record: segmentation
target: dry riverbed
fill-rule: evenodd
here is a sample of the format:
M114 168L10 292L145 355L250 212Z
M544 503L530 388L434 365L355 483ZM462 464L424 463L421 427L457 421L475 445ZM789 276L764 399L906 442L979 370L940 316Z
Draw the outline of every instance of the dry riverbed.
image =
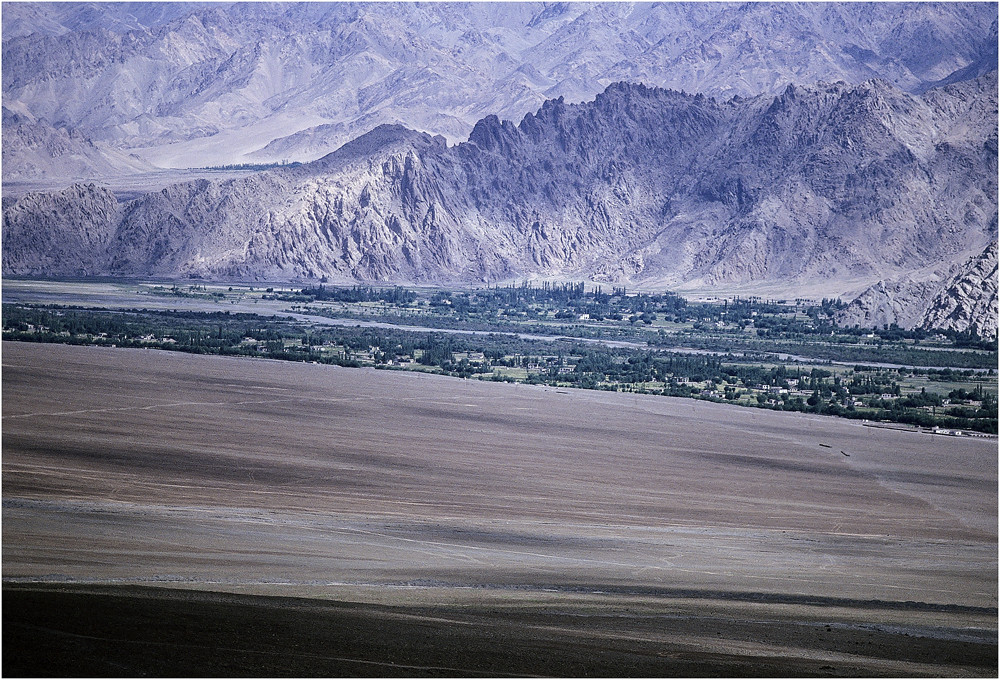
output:
M862 427L861 423L677 399L475 382L420 374L122 349L3 343L3 545L5 674L464 675L476 674L996 676L997 666L997 442Z

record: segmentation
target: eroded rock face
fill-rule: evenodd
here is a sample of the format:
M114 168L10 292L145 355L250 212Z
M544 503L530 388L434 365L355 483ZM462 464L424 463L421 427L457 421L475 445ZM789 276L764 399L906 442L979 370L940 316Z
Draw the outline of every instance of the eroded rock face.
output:
M940 290L941 282L937 280L916 281L906 277L895 281L879 281L861 293L843 310L838 313L836 318L839 324L844 326L879 327L895 324L903 328L910 329L919 325L929 300Z
M15 201L4 201L2 262L4 274L90 276L105 274L108 270L105 254L114 237L120 217L120 207L113 193L102 187L78 184L57 193L30 193Z
M915 328L963 331L970 331L987 340L997 339L998 301L997 270L997 242L992 242L981 254L922 280L908 275L893 281L880 281L868 288L837 315L837 322L842 325L857 325L868 327L896 324L903 328Z
M993 243L979 256L971 259L935 296L921 318L919 326L926 329L945 329L974 332L984 339L993 340L997 338L998 304L998 261L997 244Z
M100 274L286 279L471 284L533 275L659 286L690 284L735 288L769 282L791 291L806 284L835 296L861 282L892 281L933 264L943 270L996 241L997 141L997 82L996 73L913 96L879 81L786 88L782 95L723 100L624 83L611 85L592 102L573 105L554 99L516 124L491 116L478 121L467 142L449 148L443 138L384 125L314 163L221 182L202 181L172 186L117 206L105 201L94 217L104 237L77 244L78 266ZM59 242L62 230L79 231L86 222L85 192L36 196L5 204L4 270L10 273L67 273L68 262L51 256L38 244ZM902 319L901 311L883 312L872 296L865 323ZM886 284L886 298L901 297Z

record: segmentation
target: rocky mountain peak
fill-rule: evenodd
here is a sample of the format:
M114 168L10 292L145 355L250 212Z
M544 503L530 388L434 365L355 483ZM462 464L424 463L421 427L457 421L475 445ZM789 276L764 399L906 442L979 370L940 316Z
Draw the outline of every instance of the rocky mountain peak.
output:
M444 137L415 131L398 124L382 124L365 134L346 144L310 165L309 173L314 173L318 171L331 171L344 164L359 160L367 160L410 151L418 153L441 153L447 149L447 143Z
M958 263L996 239L996 151L984 150L983 142L996 128L996 92L980 84L954 85L917 96L893 90L879 96L885 107L871 99L872 85L798 85L779 94L726 100L618 82L591 101L572 104L557 100L542 105L517 125L493 115L477 122L468 141L449 147L443 138L393 125L382 125L316 162L226 182L190 183L101 210L112 236L79 249L87 270L115 274L254 278L464 284L537 276L666 287L723 286L732 291L763 286L829 297L885 281L875 292L892 296L891 281L930 262ZM13 274L45 271L46 255L34 246L79 223L77 217L52 219L53 212L82 216L55 197L5 203L4 268ZM49 273L66 273L62 260L49 262ZM899 317L901 310L875 302L875 307ZM934 141L949 129L947 145Z
M467 141L484 150L503 152L508 149L511 142L518 134L517 128L509 121L502 121L495 115L490 115L476 123Z
M782 94L790 83L806 85L820 81L862 83L876 77L910 93L975 77L996 68L996 11L989 3L851 3L840 6L806 3L662 3L473 4L391 3L149 3L11 3L4 11L3 75L4 103L17 102L19 110L125 153L140 153L150 163L171 167L198 167L253 161L316 160L381 123L401 122L458 143L488 114L518 121L545 101L564 94L567 102L589 101L609 84L625 81L724 98Z

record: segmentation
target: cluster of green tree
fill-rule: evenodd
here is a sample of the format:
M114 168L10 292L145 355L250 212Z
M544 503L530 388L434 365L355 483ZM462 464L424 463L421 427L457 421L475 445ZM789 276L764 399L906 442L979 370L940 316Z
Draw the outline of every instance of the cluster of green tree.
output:
M985 350L996 353L998 349L998 339L986 340L973 331L956 331L949 329L943 329L936 332L947 337L956 347Z
M585 283L560 283L542 282L540 286L536 287L529 282L523 282L519 285L511 284L503 287L497 286L481 291L476 291L477 296L481 295L485 299L492 299L509 306L515 306L525 303L545 303L565 304L571 301L597 297L606 301L607 295L597 288L589 292L585 290ZM621 295L625 294L625 290L621 288Z
M340 287L332 287L328 288L321 284L316 288L303 288L299 293L300 301L331 301L355 303L362 302L384 302L392 304L410 304L416 300L418 296L414 292L398 286L391 288L379 288L367 286L356 286L348 288Z
M597 288L588 291L583 284L552 284L547 282L538 287L527 284L488 288L465 292L438 291L430 295L427 303L432 311L451 318L474 321L478 318L495 324L498 317L525 317L541 319L553 314L560 319L575 319L585 313L595 320L607 319L651 322L657 313L676 314L687 305L684 299L670 293L656 295L642 294L629 295L624 288L616 288L610 293ZM322 292L322 287L304 289L293 295L279 298L292 301L333 300L352 302L379 300L394 302L398 300L384 295L360 296L353 292L357 289L339 289L340 293ZM410 304L419 296L411 291L402 291L406 294L400 302Z
M838 298L822 298L820 306L810 306L807 311L808 316L816 318L821 314L831 316L837 312L847 307L848 303Z
M668 357L648 352L637 353L624 350L590 350L580 357L572 374L561 376L563 380L581 387L604 385L624 386L663 381L664 387L651 393L673 396L690 396L733 401L749 391L769 390L770 394L759 393L756 399L757 406L779 410L808 412L854 418L863 418L929 426L953 427L997 433L997 408L995 396L989 393L990 399L977 409L953 409L930 413L924 408L942 406L941 396L925 391L900 398L901 388L896 378L900 375L898 371L869 369L858 365L859 372L846 381L824 369L800 369L782 366L771 368L733 363L735 357ZM858 395L878 395L867 400L865 410L857 409L854 404ZM810 397L781 392L794 386L800 391L812 391ZM700 384L711 383L710 394ZM722 397L710 396L721 391Z
M820 318L821 307L810 307L806 309L807 319L801 319L792 314L761 316L754 320L758 337L798 339L810 336L834 336L827 341L836 342L856 343L861 336L874 336L876 342L901 342L905 340L919 341L929 337L934 333L921 329L902 329L894 324L880 328L863 328L859 326L845 327L838 326L829 318Z
M973 331L957 331L949 329L925 329L919 328L903 329L894 323L877 328L864 328L857 325L850 327L843 327L828 325L816 327L816 332L821 333L829 330L848 336L874 335L879 340L883 342L900 342L905 340L922 341L937 335L943 336L947 342L956 347L982 350L996 352L998 348L997 339L985 340Z
M655 394L736 401L748 394L756 395L753 403L761 407L996 432L997 398L979 385L970 390L954 389L948 396L957 402L945 409L940 395L926 392L897 398L901 393L899 379L912 373L939 380L971 380L983 374L957 369L873 369L859 365L845 379L823 368L804 368L791 365L763 366L733 355L683 355L651 350L584 346L569 339L546 341L505 334L451 334L428 331L338 326L318 328L282 318L224 312L129 310L123 312L103 310L3 304L4 339L160 348L178 351L264 357L355 366L387 367L410 361L455 376L491 373L496 366L528 368L528 382L589 388L645 390L648 383L662 384ZM862 397L865 409L854 407ZM472 361L469 354L483 355Z
M254 164L249 163L237 164L228 164L216 166L209 166L203 169L215 171L242 170L260 171L283 167L293 168L301 165L300 162L279 161L281 162Z
M916 375L926 375L928 379L932 381L947 382L959 381L972 379L982 374L978 371L972 369L936 368L915 368L911 371ZM996 368L990 368L987 373L989 375L996 375Z
M552 312L557 319L574 319L587 314L591 320L620 320L638 315L650 320L655 319L655 312L674 313L686 306L686 300L671 293L655 294L628 294L625 288L615 288L610 294L597 287L587 292L583 284L555 284L545 283L539 287L528 285L497 287L465 293L437 292L431 299L431 305L438 308L446 307L456 315L480 316L493 319L498 312L507 317L524 316L542 318Z
M186 290L175 285L168 288L161 286L156 286L152 288L151 292L155 295L171 296L175 297L205 299L220 299L226 296L220 291L215 291L209 292L206 286L199 284L187 286Z
M859 396L888 393L897 397L900 393L900 388L891 372L872 372L861 366L855 366L855 375L847 382L847 389L850 395Z
M990 394L984 392L980 383L973 389L968 391L964 388L960 388L953 390L948 394L948 398L955 402L959 401L964 402L972 400L981 401Z
M791 316L772 315L774 316L761 316L755 319L754 325L757 331L757 337L796 339L818 334L828 335L836 329L830 322L798 319Z
M964 369L988 369L997 365L997 351L958 352L896 344L858 344L838 342L836 337L816 333L812 338L806 334L777 340L734 336L661 333L648 339L650 345L663 348L684 347L731 353L756 353L764 355L786 354L824 361L835 361L856 363L891 364L928 367L949 365Z

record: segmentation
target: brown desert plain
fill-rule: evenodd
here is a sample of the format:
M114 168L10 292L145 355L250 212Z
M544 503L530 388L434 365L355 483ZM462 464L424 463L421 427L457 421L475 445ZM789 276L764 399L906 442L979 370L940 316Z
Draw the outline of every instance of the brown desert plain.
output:
M163 352L4 342L2 347L3 674L87 676L429 676L997 676L997 442L864 426L859 422L662 397L466 381L423 374Z

